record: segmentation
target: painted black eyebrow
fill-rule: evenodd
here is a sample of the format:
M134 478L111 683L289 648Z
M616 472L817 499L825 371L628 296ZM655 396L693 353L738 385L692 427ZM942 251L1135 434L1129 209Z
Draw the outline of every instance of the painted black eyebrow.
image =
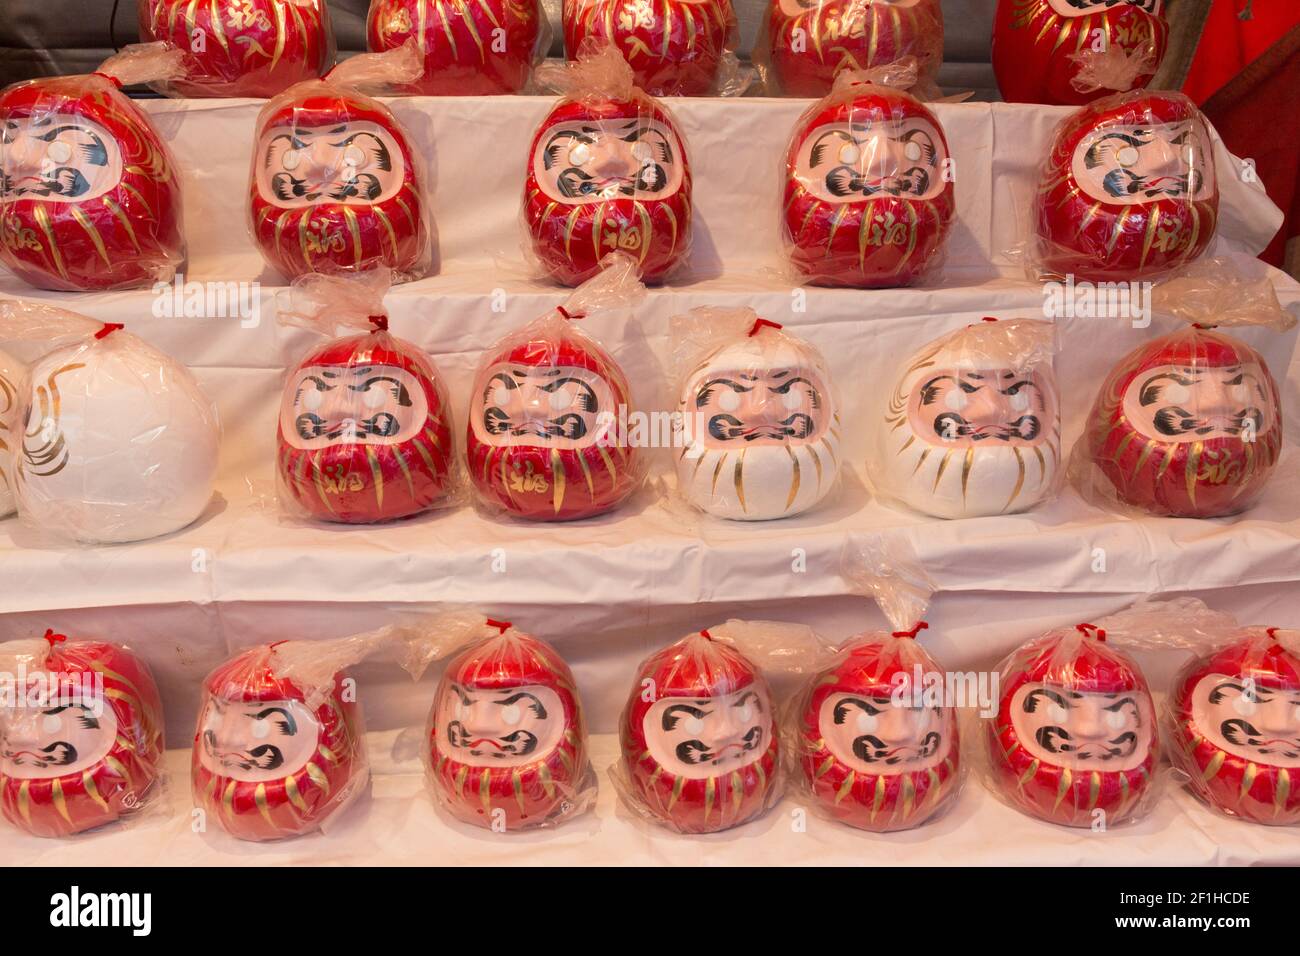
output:
M762 703L758 695L755 691L751 690L740 696L742 697L731 706L736 707L741 706L751 698L753 698L757 701L760 708Z
M297 727L296 722L291 714L285 708L274 707L267 708L253 715L254 719L263 720L272 715L279 714L283 719L286 734L291 736L297 734Z
M1209 702L1215 704L1221 703L1226 696L1225 691L1234 690L1243 695L1248 694L1246 686L1235 682L1224 682L1216 686L1209 696ZM1271 696L1267 697L1260 697L1261 693L1270 693L1270 689L1255 685L1249 692L1257 703L1266 703L1272 700Z
M1152 377L1143 384L1138 403L1143 406L1154 404L1159 401L1161 387L1158 383L1164 378L1184 387L1189 387L1199 383L1199 378L1183 376L1179 374L1167 372Z
M540 699L533 694L528 692L518 692L505 699L495 702L501 706L508 706L526 699L531 701L539 719L546 719L548 715L546 710Z
M676 716L676 711L681 711L700 720L708 715L707 712L690 705L682 704L676 704L664 710L661 720L661 726L664 731L672 731L680 717Z
M1028 695L1023 702L1022 708L1025 713L1035 713L1038 705L1036 698L1040 695L1048 697L1061 707L1069 708L1069 701L1061 694L1048 688L1042 687L1035 690Z
M1136 698L1132 696L1126 696L1115 703L1105 707L1104 710L1118 712L1126 705L1132 705L1136 711L1138 707Z

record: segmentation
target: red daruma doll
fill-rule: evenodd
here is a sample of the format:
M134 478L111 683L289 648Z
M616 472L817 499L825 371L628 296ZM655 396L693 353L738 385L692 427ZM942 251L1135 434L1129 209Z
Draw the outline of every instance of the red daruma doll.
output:
M842 72L875 69L908 57L916 58L920 79L932 85L942 62L944 39L943 17L940 0L769 0L767 26L772 71L777 84L787 96L820 97L830 93L836 76Z
M633 85L631 72L616 50L585 48L577 63L544 72L549 84L565 92L535 133L530 151L523 200L523 220L532 250L545 273L564 285L577 285L596 274L605 255L623 251L636 260L642 280L653 285L667 277L689 252L692 211L690 166L680 129L665 107Z
M367 22L367 41L370 51L382 52L415 40L423 57L423 68L419 76L399 86L400 92L422 95L482 95L519 93L526 86L534 61L541 56L549 33L536 0L371 0Z
M1172 752L1174 763L1187 773L1188 786L1205 804L1227 815L1267 825L1294 825L1300 822L1300 631L1269 628L1239 629L1224 646L1189 663L1175 679L1171 698Z
M994 791L1024 813L1052 823L1078 827L1110 828L1142 817L1153 799L1160 744L1152 699L1144 677L1131 658L1107 643L1106 629L1088 623L1073 627L1054 630L1014 651L1000 666L1000 701L997 716L986 721L986 738Z
M270 97L296 83L319 76L334 62L335 50L326 0L137 0L141 40L166 41L187 52L185 76L160 85L163 92L184 97Z
M1185 265L1201 255L1214 236L1218 218L1219 196L1212 143L1207 123L1192 101L1180 93L1125 93L1094 102L1066 118L1057 128L1034 203L1038 269L1046 277L1074 276L1077 280L1102 281L1152 279Z
M401 281L425 275L431 266L430 229L419 161L410 146L408 133L383 104L359 91L364 86L391 86L419 73L418 53L413 43L388 53L355 56L331 71L325 79L299 83L266 104L259 115L249 183L250 230L266 262L290 279L312 272L333 273L385 266Z
M722 640L734 633L743 640L745 622L729 622L714 635L708 630L693 633L647 658L640 666L620 722L621 764L615 776L625 803L645 818L681 833L710 833L745 824L767 811L780 798L778 731L771 690L757 666L732 643Z
M652 96L697 96L713 94L718 84L720 67L728 59L735 59L729 50L734 40L736 21L731 0L562 0L565 48L570 60L579 58L584 45L613 45L627 61L634 73L634 83Z
M1109 88L1127 90L1145 87L1157 70L1165 52L1169 29L1163 14L1164 0L998 0L992 43L992 62L1002 97L1009 102L1079 105L1104 94L1105 88L1089 80L1099 69L1114 68L1116 62L1131 61L1122 84L1117 82Z
M570 669L549 644L513 628L510 623L479 619L466 629L465 646L446 667L431 710L428 725L427 776L434 798L459 820L502 833L557 825L589 809L595 795L596 780L587 757L587 739L579 695Z
M431 359L418 347L389 333L382 301L388 283L384 269L353 277L307 276L294 284L295 310L281 320L322 331L358 330L311 349L289 373L282 398L277 435L277 474L282 495L291 508L318 519L348 523L369 523L408 517L446 503L452 484L453 447L450 410L443 381Z
M103 291L133 289L169 282L185 260L180 181L174 158L146 115L118 90L121 86L170 78L181 73L182 52L157 44L129 47L105 62L96 74L36 79L17 83L0 91L0 261L17 276L34 287L62 291Z
M469 478L481 502L487 507L526 519L564 521L600 515L616 508L639 487L645 474L640 454L617 425L632 413L629 383L614 357L577 326L589 312L626 305L643 291L635 276L635 263L626 256L612 256L605 271L578 289L563 305L492 345L480 360L470 399L466 454Z
M782 239L795 272L803 280L816 285L876 288L908 285L918 280L939 258L954 215L955 199L948 145L937 117L912 95L874 80L911 84L915 71L892 69L871 74L847 73L838 78L835 91L805 112L796 125L785 157Z
M40 837L64 837L101 827L140 811L157 795L163 757L163 718L161 702L148 666L124 646L98 641L71 641L49 630L43 639L15 641L0 645L0 676L14 692L0 709L0 811L13 826Z

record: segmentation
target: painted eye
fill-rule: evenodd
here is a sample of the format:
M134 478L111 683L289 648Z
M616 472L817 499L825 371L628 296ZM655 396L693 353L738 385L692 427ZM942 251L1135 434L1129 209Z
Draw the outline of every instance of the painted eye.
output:
M1242 403L1249 401L1250 393L1249 389L1245 384L1232 387L1231 392L1231 396L1234 401Z
M323 402L323 395L318 389L309 389L303 393L301 400L301 404L303 408L309 411L315 411L319 409Z
M503 406L509 402L511 394L511 390L503 386L498 386L493 389L492 396L493 404L497 406Z
M71 148L67 143L60 141L55 141L50 143L46 151L46 155L48 159L55 163L60 164L66 163L71 157Z
M1011 396L1011 404L1014 409L1018 411L1024 411L1030 406L1030 396L1026 390L1020 390Z
M750 703L745 703L738 711L738 717L743 722L748 722L752 719L754 712L754 706Z
M1119 164L1124 167L1130 167L1136 164L1139 159L1139 153L1137 149L1131 146L1126 146L1117 151L1116 155L1116 159Z
M458 721L462 721L466 719L468 715L468 709L462 700L458 699L457 700L454 706L454 716Z
M268 721L261 719L253 722L251 726L251 734L253 738L259 740L264 739L269 735L270 729Z
M1054 703L1049 706L1048 711L1050 718L1054 723L1061 724L1065 723L1068 718L1068 709L1058 704Z
M861 156L861 150L856 144L848 143L841 147L838 155L841 163L847 165L853 165L857 163Z
M301 159L301 155L299 151L295 150L289 150L284 153L281 160L281 164L284 169L292 171L300 165Z
M1126 722L1126 715L1121 711L1114 711L1106 713L1106 724L1113 730L1117 730L1123 727Z
M358 146L352 145L345 150L343 159L345 164L351 166L359 166L365 161L365 152Z
M43 728L46 734L54 734L59 732L62 728L62 718L58 715L45 715L43 722Z
M512 726L517 725L520 721L522 714L521 708L517 705L510 705L502 708L502 719L508 725Z
M569 162L575 166L583 166L591 160L592 156L592 148L587 144L583 143L579 143L572 147L569 153Z
M704 729L704 723L702 719L697 717L688 717L684 724L686 730L689 734L696 736L700 735Z
M960 411L966 407L967 400L966 394L959 388L954 388L945 395L945 405L951 410L956 411Z
M1300 724L1300 706L1297 706L1293 713L1293 722L1296 724Z
M1173 383L1165 388L1163 392L1163 398L1168 401L1175 404L1183 404L1188 402L1191 397L1190 391L1187 387L1177 383Z
M860 712L856 719L856 725L857 731L861 734L866 734L873 733L877 730L879 721L877 716L864 712Z
M376 409L384 405L386 400L385 390L381 385L380 387L372 386L363 394L363 403L367 409Z
M915 162L920 160L923 154L922 148L920 144L914 141L909 141L905 147L904 154L909 161Z
M782 403L787 410L794 410L800 407L803 403L803 398L802 394L794 389L791 389L782 396Z
M653 149L648 143L642 142L638 142L633 146L631 151L633 156L641 163L649 163L653 161Z
M559 389L549 394L549 406L554 411L562 411L572 406L574 399L573 393L568 389Z
M1257 707L1256 703L1243 695L1235 700L1233 706L1237 713L1244 717L1249 717L1255 714Z
M740 396L736 392L729 390L725 390L718 396L718 404L721 409L728 412L735 411L740 405Z

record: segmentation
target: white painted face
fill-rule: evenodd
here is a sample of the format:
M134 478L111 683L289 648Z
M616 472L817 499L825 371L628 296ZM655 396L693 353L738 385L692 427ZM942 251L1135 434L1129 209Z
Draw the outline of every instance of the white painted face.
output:
M471 426L478 441L491 446L531 445L566 450L586 448L611 438L608 425L618 413L613 389L603 376L589 369L570 366L535 366L512 363L499 363L484 370L477 380L470 410Z
M425 427L429 412L425 388L413 374L398 366L378 365L313 365L298 370L290 380L283 396L281 412L281 432L292 446L304 449L316 449L339 445L394 445L409 441Z
M623 198L645 200L667 199L677 193L682 185L684 154L675 131L665 123L647 116L626 119L562 122L547 130L539 140L532 160L535 177L549 199L568 205L592 203Z
M0 775L18 779L42 780L82 773L95 767L111 750L118 732L118 724L114 710L99 700L89 704L80 702L50 706L0 708Z
M652 705L644 719L643 729L651 757L670 774L689 779L705 779L724 775L758 761L770 747L773 730L771 701L764 686L752 684L733 693L718 697L692 698L661 698Z
M1257 363L1247 362L1225 367L1189 366L1160 366L1144 371L1133 379L1123 398L1124 415L1141 435L1162 442L1189 442L1225 438L1237 438L1250 441L1272 428L1277 414L1267 372Z
M1192 692L1192 722L1197 732L1217 748L1239 758L1259 764L1290 769L1300 768L1300 691L1269 688L1239 675L1209 674L1198 682Z
M1169 199L1200 201L1209 199L1216 188L1212 147L1207 130L1199 118L1176 123L1147 125L1105 125L1086 135L1076 148L1072 161L1072 174L1082 189L1091 198L1110 205L1136 205Z
M200 717L199 756L201 764L211 773L244 782L267 782L286 778L302 770L319 748L321 728L315 716L300 700L279 700L244 702L225 700L208 695Z
M877 696L864 694L834 693L822 702L818 717L819 732L832 754L841 762L856 772L871 775L887 775L922 771L935 766L947 758L955 731L955 719L952 709L939 706L896 706L889 695Z
M525 685L503 689L485 689L449 682L444 688L437 704L438 750L456 762L476 767L518 767L546 760L559 744L566 729L563 703L555 689L540 685Z
M799 148L794 175L811 194L829 203L860 203L878 196L893 197L923 201L935 198L944 190L943 165L948 158L945 143L940 133L928 120L918 117L882 119L878 122L849 123L841 122L824 124L809 131Z
M1111 12L1118 13L1130 7L1143 11L1154 16L1160 16L1163 0L1046 0L1049 7L1060 16L1071 18Z
M298 208L323 203L367 206L388 201L402 188L406 170L404 153L393 132L371 121L358 121L331 126L300 127L276 126L266 130L259 141L256 180L259 192L265 201L282 208Z
M39 117L4 121L0 126L0 201L31 199L57 203L85 203L99 198L117 187L122 178L123 166L121 147L111 133L98 123L76 113L43 113Z
M1078 692L1058 685L1030 681L1016 690L1011 703L1012 724L1018 740L1028 753L1044 763L1077 771L1118 772L1132 770L1143 764L1150 754L1154 729L1154 707L1149 694L1140 690L1111 693Z

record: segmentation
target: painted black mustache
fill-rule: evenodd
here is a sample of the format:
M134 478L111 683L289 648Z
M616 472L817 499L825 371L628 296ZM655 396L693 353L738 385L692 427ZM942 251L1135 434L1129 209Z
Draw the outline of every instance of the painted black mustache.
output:
M41 768L53 766L69 766L77 761L79 754L74 745L65 741L56 741L40 749L39 753L46 756L37 758L32 761L33 766ZM27 761L23 757L6 751L5 755L21 765Z
M326 420L312 413L304 413L294 421L299 434L304 439L312 439L324 437L330 440L337 440L348 432L348 424L340 421L331 428ZM391 413L383 412L369 418L353 422L355 434L390 437L400 432L400 422Z
M447 738L450 746L454 749L469 749L470 753L477 756L486 752L491 756L499 759L511 756L528 756L537 748L539 741L535 735L522 729L501 737L492 738L486 734L474 734L468 731L460 721L453 721L447 727ZM470 749L476 740L493 739L502 746L498 749L488 750Z
M1262 411L1255 407L1246 408L1234 415L1227 424L1217 423L1198 418L1185 409L1175 406L1159 409L1153 417L1154 426L1161 434L1175 436L1190 433L1204 435L1220 429L1232 435L1240 435L1247 427L1247 422L1252 422L1251 428L1258 432L1262 425Z
M352 181L339 183L330 187L309 192L304 179L300 179L282 171L271 178L272 189L277 198L284 200L296 198L315 202L322 198L337 201L352 198L363 198L373 202L382 194L382 188L377 177L368 173L359 175Z
M826 185L829 192L838 197L843 197L858 193L869 196L881 193L898 196L905 195L922 195L929 190L930 178L928 171L921 167L913 167L896 176L887 177L874 183L868 181L864 175L848 166L837 166L826 175Z
M805 413L797 413L775 425L757 426L752 429L739 419L729 414L714 415L709 421L708 427L710 435L719 441L730 441L736 438L743 438L746 442L762 438L784 439L789 438L805 438L812 433L814 426L812 418Z
M1023 416L1012 422L998 425L996 429L979 431L960 415L954 412L945 412L934 419L934 432L942 438L952 439L969 437L973 441L981 441L987 439L1002 441L1017 439L1032 441L1037 438L1041 431L1041 422L1036 416L1030 415Z
M0 193L18 196L31 195L44 197L52 195L73 198L85 194L91 187L89 180L75 167L60 167L40 179L37 185L16 187L13 179L6 176L0 179Z
M204 746L209 755L217 759L225 767L237 767L244 770L275 770L284 764L283 752L273 745L266 744L241 752L221 753L218 748L215 733L210 730L204 732Z
M899 752L900 748L892 747L880 738L873 735L863 735L855 738L852 744L852 750L856 758L866 763L883 763L890 766L900 763L926 759L937 752L942 742L942 737L940 733L932 731L926 735L920 744L914 750Z
M1078 10L1085 10L1097 6L1099 2L1104 8L1109 9L1125 5L1134 6L1146 12L1151 12L1155 10L1157 0L1066 0L1067 5Z
M1245 719L1231 719L1222 723L1220 729L1225 739L1237 746L1255 748L1262 754L1275 754L1288 758L1294 758L1300 755L1300 738L1287 741L1281 749L1275 749L1278 745L1272 740L1266 741L1261 732Z
M683 763L693 765L717 762L720 758L718 752L712 749L702 741L697 739L691 739L678 744L675 750L677 758ZM764 735L762 728L757 725L748 730L742 738L741 753L753 751L762 743Z
M619 195L632 196L637 192L656 192L664 188L668 180L667 172L660 164L655 164L644 167L638 171L634 179L625 182L618 187ZM583 198L596 190L596 179L577 167L569 167L559 175L557 182L560 192L567 198ZM648 178L645 174L647 169L651 174Z
M1122 168L1113 170L1103 178L1103 187L1106 192L1115 197L1131 196L1140 194L1148 198L1155 198L1163 195L1174 197L1187 196L1199 186L1200 174L1194 170L1182 176L1174 177L1163 176L1147 178ZM1153 179L1159 181L1158 185L1150 185Z
M1078 747L1072 742L1073 738L1065 728L1057 726L1048 726L1039 728L1035 735L1040 746L1050 753L1073 753L1082 759L1099 759L1105 761L1129 756L1135 752L1137 745L1137 737L1135 733L1128 731L1110 740L1103 746L1091 743Z
M568 413L544 422L528 421L515 425L506 411L495 405L486 409L484 413L484 427L490 435L508 434L519 437L553 437L577 440L586 436L588 428L584 419L576 413Z

